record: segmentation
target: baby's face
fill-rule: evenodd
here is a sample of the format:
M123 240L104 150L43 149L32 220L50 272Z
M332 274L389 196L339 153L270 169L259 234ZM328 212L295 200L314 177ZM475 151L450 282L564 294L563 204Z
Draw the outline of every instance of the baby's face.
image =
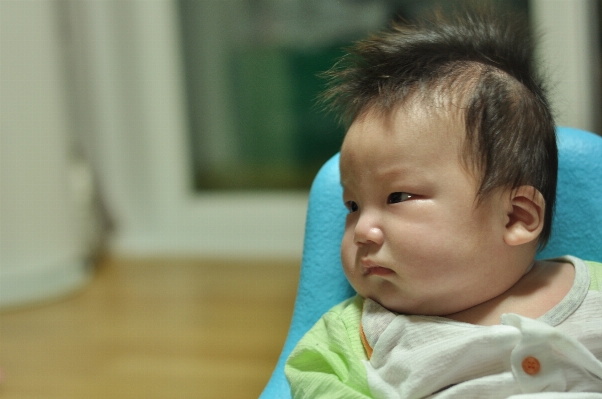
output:
M349 210L341 250L342 260L347 278L360 295L371 298L393 311L410 314L445 315L466 309L495 297L510 287L524 271L520 266L509 265L504 249L503 232L508 220L508 211L503 192L496 193L476 205L477 181L465 168L461 158L464 127L462 122L441 112L428 112L416 105L401 108L384 115L372 111L352 124L345 138L340 157L341 180L344 188L344 202Z

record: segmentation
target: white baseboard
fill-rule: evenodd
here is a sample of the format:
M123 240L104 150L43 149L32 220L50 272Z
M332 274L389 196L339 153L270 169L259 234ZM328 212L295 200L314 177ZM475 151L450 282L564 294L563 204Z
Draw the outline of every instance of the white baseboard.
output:
M0 272L0 308L5 308L25 305L30 303L47 300L65 295L83 287L92 279L93 271L87 262L77 260L75 261L66 261L59 264L30 267L15 268L8 272Z
M177 256L211 258L246 259L301 259L303 247L303 228L299 227L292 234L283 234L279 237L272 237L266 238L260 234L248 234L245 238L233 233L230 237L221 237L219 233L212 237L207 237L207 234L172 231L168 233L154 233L148 232L140 234L113 234L109 239L108 249L110 253L119 256L163 257L168 256Z

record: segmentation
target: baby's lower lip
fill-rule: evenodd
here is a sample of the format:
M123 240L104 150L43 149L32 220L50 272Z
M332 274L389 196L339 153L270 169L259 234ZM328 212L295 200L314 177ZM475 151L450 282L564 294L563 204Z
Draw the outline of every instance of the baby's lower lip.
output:
M367 269L366 270L366 275L385 276L387 276L393 274L394 272L390 269L378 266L374 266L376 267L371 267Z

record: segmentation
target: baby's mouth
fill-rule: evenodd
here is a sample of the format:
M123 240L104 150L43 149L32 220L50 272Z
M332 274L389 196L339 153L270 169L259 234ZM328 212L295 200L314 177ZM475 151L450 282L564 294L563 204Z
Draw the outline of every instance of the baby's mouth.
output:
M376 266L377 267L373 267L366 270L365 275L371 275L385 277L383 276L388 276L394 274L394 272L390 269L384 267Z
M388 268L379 265L373 262L368 259L362 259L360 263L362 268L362 273L364 276L368 276L372 275L377 276L387 276L395 273L394 271Z

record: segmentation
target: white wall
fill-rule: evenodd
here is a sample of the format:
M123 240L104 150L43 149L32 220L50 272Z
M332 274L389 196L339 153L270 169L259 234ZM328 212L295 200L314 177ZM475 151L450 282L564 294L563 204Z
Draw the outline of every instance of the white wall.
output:
M539 54L550 82L550 101L555 112L556 120L558 125L574 127L602 134L601 127L602 105L600 101L601 84L600 79L600 43L598 43L598 33L599 25L596 0L531 0L532 22L540 39Z
M0 5L0 148L0 306L7 306L66 293L84 284L90 275L85 263L87 247L84 222L81 217L81 204L77 202L77 178L70 151L70 135L58 35L53 1L15 1L1 0Z

